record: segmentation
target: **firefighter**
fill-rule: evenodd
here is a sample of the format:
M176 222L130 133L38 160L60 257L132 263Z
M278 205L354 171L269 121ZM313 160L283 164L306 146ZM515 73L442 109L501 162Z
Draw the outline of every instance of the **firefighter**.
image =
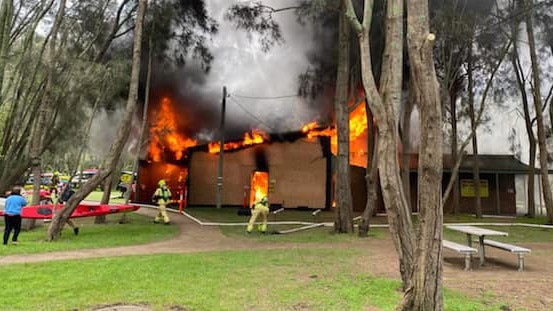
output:
M155 192L153 196L153 201L157 203L159 207L159 211L154 220L154 223L160 223L162 220L165 224L169 224L170 220L167 214L166 209L167 205L169 202L171 197L171 193L169 189L166 184L165 180L161 179L158 183L158 187Z
M269 202L267 196L263 196L261 199L255 202L251 212L252 214L247 227L247 233L251 233L254 227L254 225L258 216L262 216L262 223L258 225L258 230L265 234L267 229L267 220L269 212Z

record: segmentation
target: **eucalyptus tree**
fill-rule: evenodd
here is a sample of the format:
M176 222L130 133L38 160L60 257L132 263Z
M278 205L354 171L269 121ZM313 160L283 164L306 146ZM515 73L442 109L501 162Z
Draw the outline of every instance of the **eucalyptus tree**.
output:
M444 116L450 127L448 134L453 166L449 182L443 197L444 207L447 211L447 203L451 202L450 212L458 212L459 200L459 193L458 170L466 147L472 142L472 147L475 159L473 170L475 190L475 202L476 214L479 218L482 214L480 198L480 180L478 154L477 129L482 127L488 120L489 109L484 109L493 103L496 109L502 109L501 103L503 94L497 80L497 73L503 62L511 43L509 36L504 35L500 26L500 17L489 12L498 9L492 1L471 2L462 0L432 1L433 11L432 27L436 29L442 29L435 48L437 69L439 80L442 86L441 93L444 110ZM459 126L464 120L469 129L465 139L459 142L462 131ZM453 199L448 199L453 191Z
M546 143L539 143L540 136L546 140L550 132L549 127L545 119L545 112L552 97L553 85L544 90L542 81L551 81L553 77L550 72L550 65L548 61L553 53L552 45L553 29L550 22L552 14L551 9L553 1L545 1L528 3L520 0L512 0L506 2L499 12L504 22L504 32L510 36L513 44L509 57L511 66L506 71L505 76L509 78L504 80L509 86L510 91L508 95L520 102L517 108L518 113L522 116L528 140L529 166L526 191L528 216L533 218L536 214L535 203L535 174L536 158L539 146L540 162L540 168L543 164L541 154L543 150L546 155L545 163L547 164L548 153ZM548 187L543 187L543 197L550 197ZM545 199L547 209L549 200ZM539 83L534 82L537 78ZM537 107L542 107L537 111Z
M544 118L543 111L544 105L542 92L542 83L539 70L539 61L537 55L536 41L534 31L534 19L533 14L535 2L531 0L521 0L525 18L526 32L528 40L528 51L530 58L532 73L531 79L532 83L532 98L534 103L534 107L536 115L537 139L539 150L539 158L544 201L546 206L548 224L553 224L553 196L551 190L551 185L548 173L548 154L547 150Z
M144 46L153 52L159 61L172 64L174 68L185 65L184 60L198 60L207 72L213 58L207 46L208 37L217 31L217 25L207 13L204 2L199 0L186 2L174 1L165 1L151 8L152 14L146 15L146 1L140 0L134 15L128 19L115 18L110 25L121 25L116 27L123 34L128 33L128 29L133 30L133 51L131 75L128 88L128 96L124 113L115 142L101 165L98 173L86 183L82 185L67 204L55 218L48 232L47 239L51 241L58 238L62 226L81 200L107 178L112 175L119 162L123 147L127 142L137 105L141 62L141 48ZM126 53L125 43L129 36L122 35L118 45L108 48L105 52L103 48L98 50L104 55L101 59L97 54L92 54L94 60L99 61L104 66L110 65L110 60ZM156 50L147 45L142 34L148 31L156 41ZM79 55L84 55L89 50L85 47L90 45L81 45ZM99 42L112 41L119 35L111 35ZM123 11L120 6L116 17ZM132 6L135 2L131 1L131 9L135 10ZM94 26L86 29L95 30ZM102 101L108 101L105 96ZM150 26L156 24L155 29ZM98 33L93 30L89 33Z
M143 22L147 7L147 0L139 0L139 5L135 21L133 51L132 66L127 103L125 109L125 115L118 132L117 137L100 171L76 192L69 200L64 208L53 218L47 234L47 240L52 241L59 237L62 227L80 202L95 188L106 178L111 174L118 162L120 155L130 131L132 119L137 105L139 82L141 51Z

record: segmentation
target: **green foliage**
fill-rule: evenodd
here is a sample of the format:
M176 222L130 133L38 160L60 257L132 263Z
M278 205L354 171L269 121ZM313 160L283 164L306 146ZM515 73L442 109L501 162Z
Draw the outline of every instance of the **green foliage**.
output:
M144 37L145 43L151 37L153 41L154 55L159 61L171 64L183 65L192 58L198 59L202 67L206 72L209 71L213 57L207 46L211 36L217 33L218 29L218 25L216 21L208 15L204 1L198 0L191 1L158 1L156 6L150 5L149 10L149 17L146 21Z

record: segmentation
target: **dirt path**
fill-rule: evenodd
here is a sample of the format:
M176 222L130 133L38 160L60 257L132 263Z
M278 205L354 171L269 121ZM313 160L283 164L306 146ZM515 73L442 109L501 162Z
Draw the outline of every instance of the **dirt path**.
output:
M259 249L328 248L342 247L347 248L355 247L364 250L359 267L365 272L379 276L399 279L397 264L398 260L392 242L388 238L366 239L351 243L300 243L265 243L245 239L239 240L226 237L214 226L200 226L185 216L172 215L172 224L180 227L180 234L173 238L151 244L87 250L65 251L37 254L13 255L0 257L0 265L73 259L111 257L159 253L187 253L220 250ZM526 244L533 252L525 258L525 272L517 272L517 256L493 249L486 251L490 258L484 267L478 267L476 258L473 263L474 271L464 271L463 258L459 254L444 250L444 286L450 289L485 298L492 302L501 301L506 303L504 310L553 311L553 299L550 291L553 284L553 271L552 244ZM157 210L142 208L140 213L152 216Z

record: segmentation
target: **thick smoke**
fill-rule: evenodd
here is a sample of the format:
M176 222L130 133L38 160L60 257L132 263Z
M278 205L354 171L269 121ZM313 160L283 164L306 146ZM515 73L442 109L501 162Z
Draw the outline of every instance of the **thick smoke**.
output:
M227 88L225 121L226 135L229 139L242 137L243 133L253 128L260 129L270 133L296 131L309 122L327 117L332 96L325 87L318 89L316 96L306 98L297 96L299 87L300 75L315 65L322 58L329 58L327 50L319 46L320 42L327 43L331 40L316 40L314 28L298 24L296 15L292 11L274 15L281 27L285 43L273 47L269 52L263 52L256 36L237 29L222 17L233 2L222 0L206 0L208 13L220 23L219 32L212 39L209 46L214 57L210 72L206 73L192 60L187 61L186 66L178 69L156 68L152 78L153 82L150 106L155 110L161 96L169 96L178 104L179 124L185 133L191 137L204 141L216 140L221 117L223 87ZM264 1L275 8L284 7L293 2L287 1Z

